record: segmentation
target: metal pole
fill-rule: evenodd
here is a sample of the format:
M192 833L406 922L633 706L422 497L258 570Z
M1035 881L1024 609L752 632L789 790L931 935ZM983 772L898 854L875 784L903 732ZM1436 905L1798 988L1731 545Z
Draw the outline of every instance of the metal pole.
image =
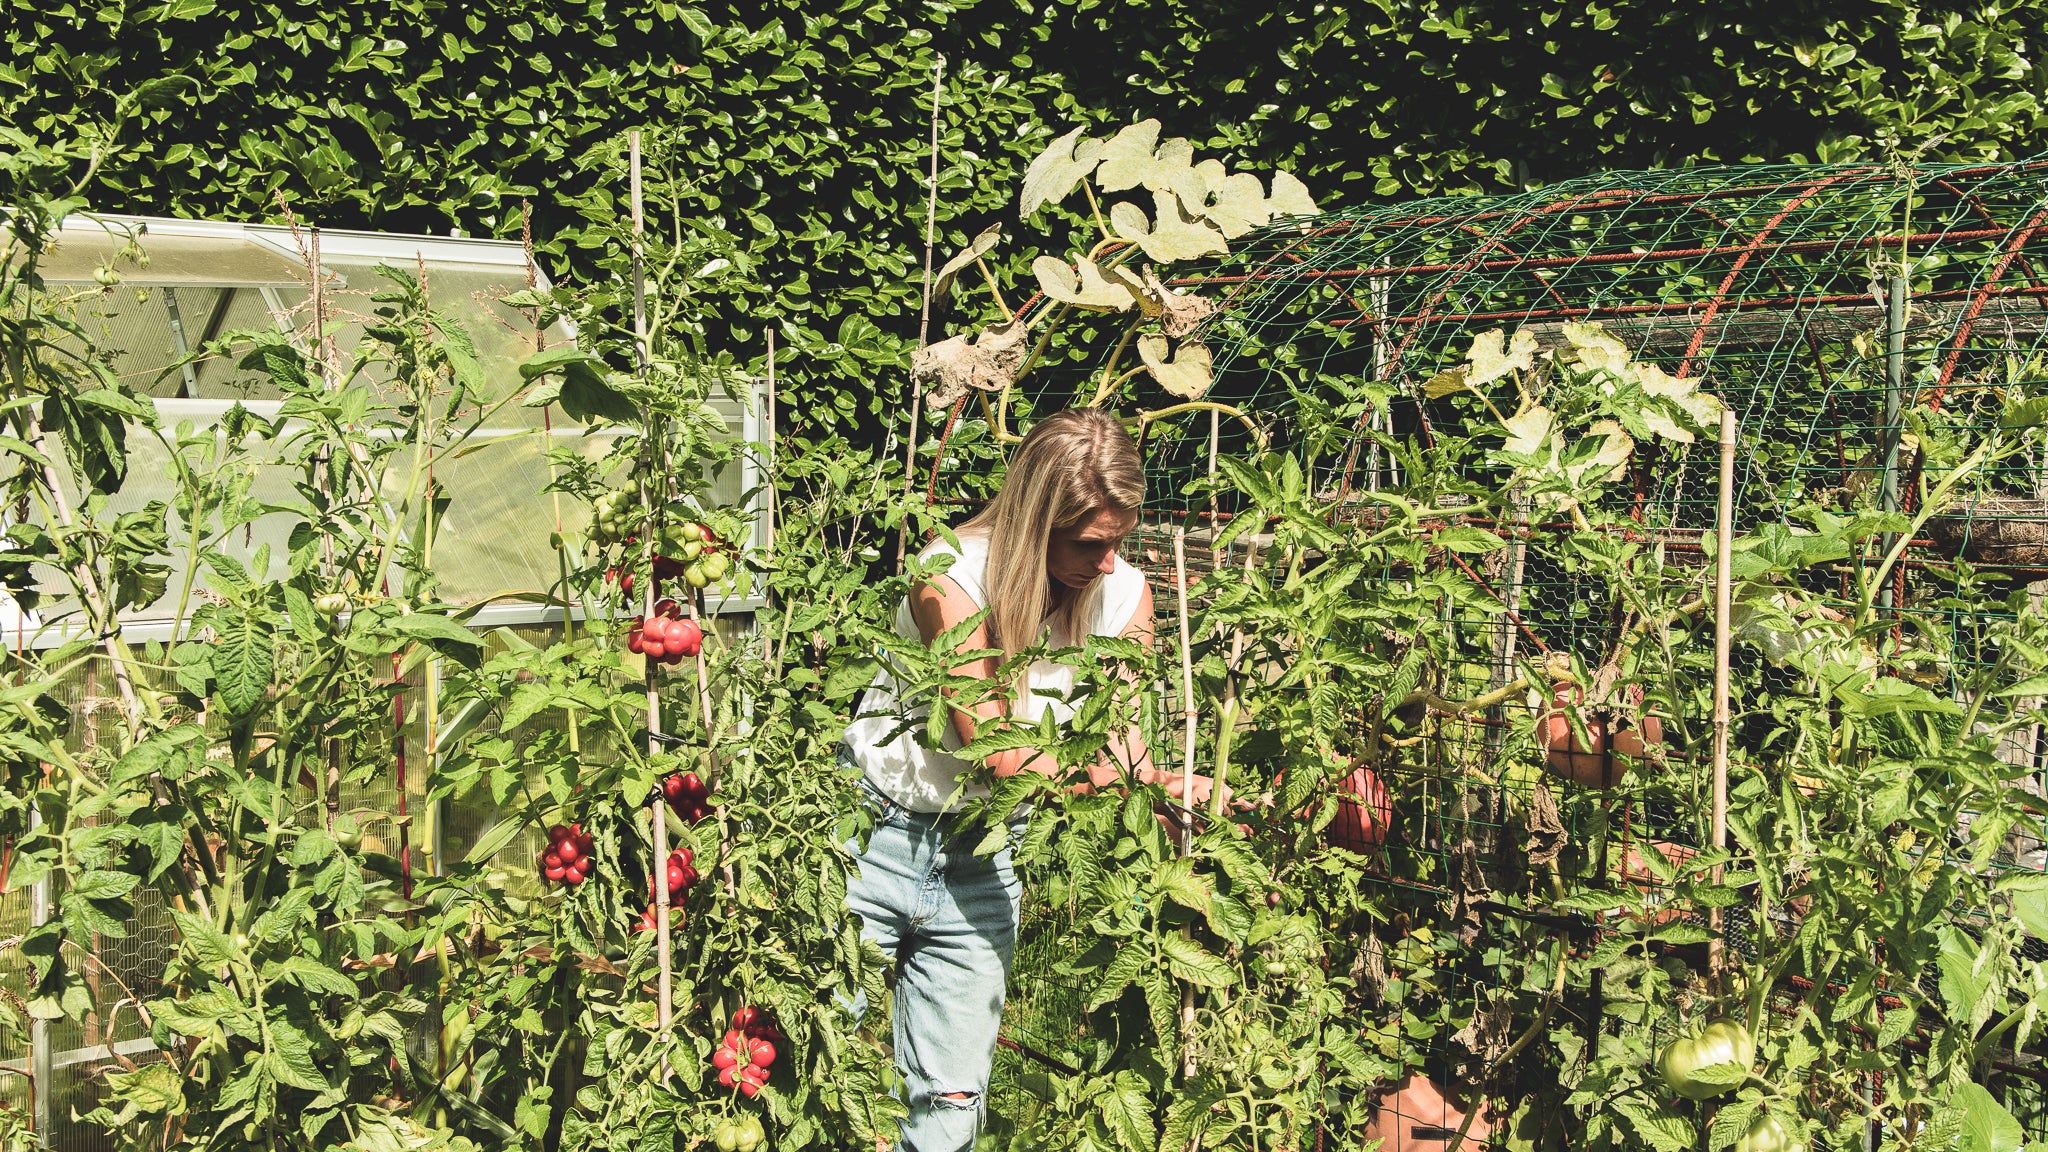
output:
M1900 508L1898 467L1905 366L1905 332L1910 282L1903 267L1905 254L1902 245L1901 266L1889 283L1888 304L1883 441L1883 467L1880 499L1882 512L1897 512ZM1888 581L1879 594L1879 604L1888 609L1894 606L1894 589ZM1884 536L1884 550L1888 554L1894 543L1892 534Z
M1723 409L1719 433L1720 465L1716 536L1715 609L1715 661L1713 695L1711 846L1715 851L1727 848L1727 801L1730 730L1730 661L1732 642L1732 565L1734 470L1737 435L1736 416L1732 409ZM1716 934L1709 942L1710 971L1718 975L1725 961L1722 909L1709 909L1710 929ZM1716 863L1712 879L1718 885L1723 869Z

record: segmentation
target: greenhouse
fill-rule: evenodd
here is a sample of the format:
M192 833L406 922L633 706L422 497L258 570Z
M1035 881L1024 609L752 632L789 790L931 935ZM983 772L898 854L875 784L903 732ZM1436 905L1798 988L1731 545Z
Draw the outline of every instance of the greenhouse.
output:
M390 267L419 276L441 316L468 335L489 389L503 395L521 390L520 361L546 348L574 343L575 331L560 319L536 329L532 312L507 305L506 296L546 283L519 242L143 217L71 217L41 259L45 289L71 316L112 375L148 400L166 437L130 432L127 481L108 501L104 514L118 518L176 498L176 476L168 465L173 440L215 431L232 408L275 419L285 400L269 379L236 363L250 332L273 332L331 367L337 386L348 378ZM586 426L556 410L514 406L466 433L473 451L438 474L451 512L436 529L438 597L474 607L464 624L481 632L502 628L533 637L560 635L565 609L530 594L558 581L554 520L536 513L535 498L549 482L548 449L559 445L596 459L619 433L617 426ZM20 1073L5 1086L56 1147L102 1147L73 1118L91 1110L97 1076L156 1050L134 1008L152 994L177 937L160 901L145 898L99 954L108 966L84 1020L38 1024L0 1065ZM434 720L421 706L437 662L404 673L394 715L405 786L344 787L339 803L362 821L366 846L397 851L402 823L423 874L465 853L499 821L489 803L428 800ZM71 737L83 750L114 736L116 701L104 660L89 660L51 688L71 715ZM9 650L55 650L78 638L83 627L73 602L47 595L27 611L0 589L0 631ZM130 643L169 642L191 634L190 612L177 616L184 568L173 557L162 574L163 593L121 612L121 632ZM222 548L243 562L268 553L273 575L283 573L291 517L260 514ZM711 469L709 499L741 506L760 488L764 459L747 453ZM757 386L751 394L709 401L735 443L759 441L765 396ZM59 893L41 884L9 891L2 906L10 924L44 924ZM290 500L292 472L258 456L246 463L248 499ZM707 599L706 608L744 630L763 601L755 590ZM531 860L541 840L535 832L500 850L508 858ZM598 619L575 602L565 611L573 622ZM309 267L319 269L317 302Z

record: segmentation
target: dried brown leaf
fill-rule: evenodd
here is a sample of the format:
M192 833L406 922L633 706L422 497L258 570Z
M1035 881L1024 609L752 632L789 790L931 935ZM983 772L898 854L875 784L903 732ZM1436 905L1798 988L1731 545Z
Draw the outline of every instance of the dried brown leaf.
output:
M972 388L988 392L1000 392L1013 378L1025 358L1027 329L1021 322L1011 321L974 334L960 334L912 353L912 382L924 392L928 406L941 410L950 408Z

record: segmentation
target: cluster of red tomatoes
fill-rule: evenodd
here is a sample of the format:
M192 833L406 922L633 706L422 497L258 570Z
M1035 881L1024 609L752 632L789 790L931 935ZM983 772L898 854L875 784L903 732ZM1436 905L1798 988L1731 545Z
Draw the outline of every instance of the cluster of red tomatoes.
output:
M573 885L581 884L594 870L594 840L578 823L565 826L557 824L548 829L549 847L541 854L540 861L544 875L548 881Z
M666 777L662 783L663 795L672 810L681 818L692 824L700 823L711 815L715 809L709 802L710 789L694 771Z
M650 660L672 665L679 664L683 659L696 656L702 648L702 631L697 622L683 617L680 605L672 599L665 598L654 604L654 615L635 618L626 645L630 651L644 655Z
M738 1090L749 1098L755 1096L767 1080L770 1067L777 1056L777 1043L787 1043L764 1011L753 1007L742 1007L734 1015L732 1026L711 1058L721 1085Z
M688 848L677 848L670 853L665 870L670 906L681 905L689 890L702 878L693 865L693 852ZM651 904L635 925L636 932L654 931L656 927L656 908Z

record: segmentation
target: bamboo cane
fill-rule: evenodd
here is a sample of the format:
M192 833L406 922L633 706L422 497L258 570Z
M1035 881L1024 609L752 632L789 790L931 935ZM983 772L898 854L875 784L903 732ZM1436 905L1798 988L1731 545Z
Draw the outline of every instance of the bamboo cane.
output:
M1187 579L1185 556L1185 526L1176 525L1173 537L1176 578L1176 594L1184 717L1183 790L1181 801L1183 824L1181 847L1183 855L1187 853L1193 825L1192 797L1194 778L1194 766L1198 731L1191 656L1191 633L1188 615ZM1182 990L1181 1021L1184 1040L1191 1034L1195 1018L1193 985L1184 984ZM1183 1079L1192 1080L1198 1072L1192 1044L1185 1044L1183 1055Z
M1236 669L1242 657L1245 644L1245 634L1242 626L1233 629L1230 659L1226 669L1225 693L1219 709L1219 731L1217 737L1216 774L1212 786L1210 805L1212 819L1220 819L1223 813L1230 753L1238 706ZM1248 578L1254 566L1258 545L1247 540L1243 571Z
M1736 447L1736 418L1732 409L1723 409L1719 434L1720 464L1716 536L1715 611L1715 662L1713 698L1711 845L1714 850L1725 849L1727 840L1727 793L1730 726L1730 682L1734 460ZM1722 909L1709 909L1710 928L1715 934L1709 943L1709 968L1717 977L1725 961ZM1722 865L1715 864L1711 881L1718 885L1722 876Z
M665 797L658 791L649 806L653 858L649 871L656 912L657 992L657 1028L664 1043L668 1039L671 1026L673 994L670 905L665 868L668 850L664 813ZM632 240L633 314L637 371L644 386L650 370L650 353L645 304L645 270L641 135L638 129L628 132ZM661 719L657 660L645 660L644 684L648 718L648 754L651 758L660 752ZM657 510L648 481L640 485L643 551L651 556L656 550ZM651 569L643 588L644 620L655 614L656 586ZM656 440L654 418L650 415L648 432L650 445ZM670 1067L665 1053L662 1060L662 1078L666 1081Z
M934 64L930 130L927 214L925 224L923 280L919 341L920 350L929 344L929 324L933 291L933 266L939 150L940 107L946 58L940 53ZM910 425L905 448L905 477L903 495L906 501L912 494L922 402L913 381L908 399ZM907 524L898 531L895 564L898 573L902 570L909 530Z

